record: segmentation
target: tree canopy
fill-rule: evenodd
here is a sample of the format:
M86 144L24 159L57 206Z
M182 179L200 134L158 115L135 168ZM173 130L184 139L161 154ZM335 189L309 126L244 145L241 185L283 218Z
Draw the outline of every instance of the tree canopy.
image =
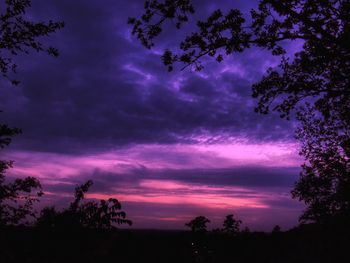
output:
M350 2L346 0L294 0L290 1L260 0L256 8L251 10L248 20L239 9L232 9L224 13L220 8L213 12L206 20L198 21L193 26L196 31L187 35L179 45L179 51L165 50L162 57L163 64L171 71L176 64L181 64L183 68L192 67L196 70L203 70L202 58L208 56L220 62L227 56L257 47L270 50L272 55L280 57L279 66L267 70L260 81L252 86L252 96L259 99L255 111L265 114L276 110L282 118L289 119L292 111L297 111L300 125L296 135L302 144L301 154L307 160L302 167L301 176L292 193L293 197L304 201L308 207L301 219L318 221L326 215L349 211L350 181L349 149L350 117ZM138 18L129 18L129 22L133 27L132 31L145 47L152 48L156 37L160 35L165 24L171 20L179 30L196 10L191 0L178 0L170 1L146 0L144 7L144 14ZM302 48L293 54L288 54L285 45L287 41L292 42L297 40L303 43Z

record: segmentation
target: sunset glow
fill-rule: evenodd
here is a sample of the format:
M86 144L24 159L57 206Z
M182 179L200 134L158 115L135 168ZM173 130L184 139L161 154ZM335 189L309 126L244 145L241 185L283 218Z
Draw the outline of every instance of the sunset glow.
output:
M291 182L297 176L295 167L300 160L295 151L295 145L286 143L266 144L233 143L228 145L218 144L137 145L107 152L84 155L72 155L38 152L16 151L7 151L7 158L16 160L16 164L9 174L13 176L34 176L40 178L44 186L46 194L45 198L52 200L61 200L56 204L63 205L71 196L75 186L89 179L93 179L96 185L87 196L94 199L106 199L114 197L120 200L126 207L134 205L144 205L176 207L181 206L196 207L198 211L219 211L229 213L230 211L263 210L269 211L274 209L274 202L288 202L288 183L283 185L284 180ZM283 184L272 187L262 187L257 183L253 182L252 177L256 178L260 173L262 178L257 180L274 180ZM183 225L181 221L162 214L156 221L172 221L179 229ZM145 211L139 210L136 215L144 221L158 211ZM179 218L189 218L195 215L190 213L178 214ZM252 220L247 217L246 221ZM295 213L300 209L296 208Z
M97 199L114 197L119 200L134 223L134 228L154 228L183 229L186 221L198 215L206 215L212 219L212 228L222 223L222 218L229 213L235 213L253 229L269 229L276 224L287 227L295 225L304 206L291 198L290 192L299 174L302 161L298 154L299 146L293 136L295 122L283 120L275 113L264 115L253 112L257 102L251 95L251 86L260 79L267 68L276 65L276 58L267 51L255 48L228 58L221 63L204 59L205 67L200 73L191 69L181 70L176 68L169 74L160 59L163 49L175 47L181 36L164 33L159 45L150 50L144 49L137 40L130 36L131 30L126 18L140 14L140 1L107 1L105 5L95 1L41 1L30 9L29 16L42 20L64 20L67 26L46 40L45 44L56 46L60 52L60 56L54 59L40 54L29 54L26 58L18 57L22 69L17 74L21 84L13 88L9 82L1 79L1 122L24 130L2 153L4 159L15 161L13 168L8 170L10 178L32 176L39 178L43 186L45 195L38 206L54 205L61 209L71 201L75 187L90 179L95 183L87 196ZM219 5L226 6L233 1L211 1L198 8L198 15L205 17ZM248 13L253 3L237 3L243 11ZM301 48L299 42L286 47L293 53Z

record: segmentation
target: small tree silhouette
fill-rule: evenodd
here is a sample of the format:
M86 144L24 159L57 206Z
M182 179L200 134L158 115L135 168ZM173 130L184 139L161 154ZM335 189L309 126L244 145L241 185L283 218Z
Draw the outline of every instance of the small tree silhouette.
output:
M207 223L210 223L210 220L207 218L203 216L198 216L189 222L184 225L189 226L187 227L191 228L192 233L193 232L198 232L202 233L207 232Z
M235 219L233 214L229 214L231 215L227 215L225 221L224 219L223 228L223 232L236 235L235 234L239 233L240 229L240 226L242 222L243 221Z
M114 198L110 198L107 200L100 200L100 202L92 201L82 203L86 193L93 183L90 179L86 183L75 188L75 198L68 208L62 211L63 212L56 211L54 207L47 207L42 210L40 216L37 221L37 226L48 227L82 228L101 229L109 229L114 228L114 224L125 224L132 225L132 221L126 218L126 213L122 211L120 202Z

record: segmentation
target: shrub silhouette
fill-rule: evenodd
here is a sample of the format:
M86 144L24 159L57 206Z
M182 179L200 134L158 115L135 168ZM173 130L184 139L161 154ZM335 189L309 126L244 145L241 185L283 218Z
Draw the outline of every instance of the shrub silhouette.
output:
M120 202L114 198L110 198L107 200L101 200L98 202L94 201L82 202L85 197L85 194L94 183L90 180L85 183L75 188L75 198L68 208L62 211L58 211L53 207L47 207L41 210L40 216L37 220L37 226L42 227L75 228L105 229L110 229L115 228L114 224L125 224L132 225L132 221L126 218L126 213L122 211Z

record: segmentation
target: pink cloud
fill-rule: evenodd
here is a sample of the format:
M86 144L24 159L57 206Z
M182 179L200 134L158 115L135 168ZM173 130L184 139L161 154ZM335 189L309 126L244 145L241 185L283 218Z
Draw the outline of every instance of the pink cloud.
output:
M11 174L22 175L29 174L43 178L47 177L52 178L72 177L96 169L118 173L128 173L131 168L144 167L148 169L187 169L226 168L250 165L272 167L291 167L300 165L300 159L297 154L296 149L296 145L291 143L261 144L254 144L242 142L235 142L228 144L201 144L193 145L189 144L163 145L150 144L146 145L137 145L132 147L119 149L112 151L90 154L74 156L54 153L30 152L22 151L8 152L5 157L16 161L16 165L10 172Z
M295 145L286 143L253 144L242 141L234 141L229 144L195 144L157 145L153 144L141 145L84 155L71 155L37 152L15 151L7 152L5 158L15 160L15 167L9 170L9 176L36 176L42 180L44 187L52 187L46 193L44 205L64 197L66 201L72 199L74 187L78 181L82 183L87 178L99 181L99 174L110 173L114 182L122 181L131 178L135 181L126 183L121 188L119 183L114 187L112 181L108 190L94 190L88 194L88 198L101 199L115 197L128 206L165 206L170 208L159 215L156 209L145 211L139 209L130 213L137 218L146 218L154 217L163 222L160 226L165 227L167 222L173 227L176 222L179 227L183 225L180 221L189 218L198 212L208 213L215 217L214 211L221 211L219 215L233 211L255 211L255 213L245 217L246 221L255 224L260 220L262 215L267 216L267 211L274 211L274 201L287 200L288 189L268 189L268 187L257 189L253 187L233 185L212 185L200 182L194 183L167 178L167 170L179 172L194 169L223 169L237 167L259 166L264 167L296 167L300 162ZM171 211L176 206L191 207L191 211L180 211L174 216ZM164 171L157 177L147 178L147 174L142 176L143 171L153 173L159 171ZM61 192L55 188L58 184L66 190ZM296 215L300 208L292 209Z

